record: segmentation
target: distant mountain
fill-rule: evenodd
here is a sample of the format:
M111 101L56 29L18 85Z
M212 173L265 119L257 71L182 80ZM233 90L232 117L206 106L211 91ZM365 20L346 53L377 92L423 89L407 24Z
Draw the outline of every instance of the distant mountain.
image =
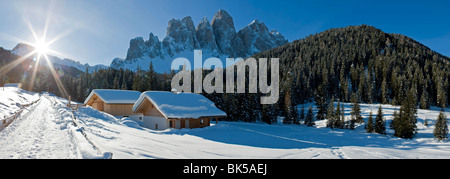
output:
M224 10L219 10L215 15L211 23L205 16L195 28L192 18L187 16L181 20L171 19L168 24L166 36L162 41L151 32L149 38L146 42L141 36L131 40L126 59L117 58L113 60L111 67L117 69L121 68L135 70L139 67L143 70L147 69L151 61L158 73L169 72L172 60L178 57L184 57L189 59L193 65L193 53L195 48L203 51L203 59L211 57L217 57L222 59L227 58L248 57L254 54L277 47L284 45L288 42L280 33L275 30L269 31L265 24L259 20L255 20L238 32L237 33L234 25L233 18Z
M62 66L66 68L68 67L72 67L80 71L85 72L87 67L90 73L94 72L96 70L108 68L108 66L103 65L99 65L91 66L87 63L83 65L79 61L75 61L70 59L66 59L66 58L62 59L58 57L50 55L48 55L49 59L55 67L56 66ZM25 55L34 51L34 47L31 46L23 43L19 43L11 52L15 55L20 56L25 56ZM40 61L40 65L45 65L46 67L47 63L44 61Z

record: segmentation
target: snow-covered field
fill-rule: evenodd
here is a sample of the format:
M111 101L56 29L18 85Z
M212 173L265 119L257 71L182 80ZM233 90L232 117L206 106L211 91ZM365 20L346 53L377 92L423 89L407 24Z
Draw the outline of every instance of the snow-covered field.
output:
M237 158L255 158L259 159L272 158L329 158L333 159L350 158L450 158L450 142L439 142L434 139L432 134L434 123L439 113L439 109L435 108L428 110L418 110L418 125L419 130L417 136L411 140L400 139L392 136L393 131L388 130L388 135L369 134L365 133L363 125L358 126L356 130L338 129L332 130L325 127L326 121L318 121L316 127L277 124L273 125L253 123L233 122L220 122L207 128L157 131L143 128L133 121L125 119L118 119L110 115L99 112L89 107L80 108L75 114L77 126L73 126L71 110L64 106L68 101L48 94L42 94L41 99L38 103L28 108L20 117L4 130L0 132L0 158L101 158L108 157L108 152L112 153L114 158L175 158L179 159L190 158L198 159ZM366 120L371 110L376 114L379 105L361 104L362 114ZM381 105L387 122L391 121L393 111L399 108L389 105ZM344 104L346 109L346 116L350 117L350 104ZM430 126L424 126L423 121L427 118ZM450 109L446 108L446 115L450 117ZM84 131L91 144L80 132Z
M12 119L10 118L20 111L23 106L28 105L38 100L39 98L39 94L31 93L24 90L19 89L15 87L0 87L0 131L4 128L6 123L9 123Z
M12 115L16 112L19 111L21 106L27 104L31 103L36 100L39 99L39 94L28 92L24 90L19 89L15 87L0 87L0 119L3 119Z
M438 142L434 139L432 133L433 127L424 127L419 119L419 134L412 140L406 140L393 137L389 135L367 134L364 130L364 126L359 126L355 131L342 129L332 130L325 128L325 121L317 121L317 127L312 127L279 124L275 125L235 122L220 122L209 127L200 129L191 129L155 131L142 128L132 121L127 120L123 121L96 111L91 108L82 108L78 114L78 118L83 121L93 140L103 149L114 154L114 158L230 158L314 158L329 158L333 159L350 158L450 158L450 143ZM431 124L437 117L438 111L419 110L419 118L428 117ZM384 105L386 119L389 119L395 108L389 105ZM363 113L369 113L371 109L376 110L379 105L362 105Z

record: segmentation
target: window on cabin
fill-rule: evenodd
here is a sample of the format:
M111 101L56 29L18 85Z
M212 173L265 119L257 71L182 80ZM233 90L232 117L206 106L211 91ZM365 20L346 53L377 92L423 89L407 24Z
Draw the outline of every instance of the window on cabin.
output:
M200 124L204 124L204 120L202 119L200 119Z

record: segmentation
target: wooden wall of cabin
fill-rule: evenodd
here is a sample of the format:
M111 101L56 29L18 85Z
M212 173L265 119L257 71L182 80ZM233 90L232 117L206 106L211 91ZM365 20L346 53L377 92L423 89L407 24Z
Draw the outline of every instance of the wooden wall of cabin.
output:
M137 115L137 114L133 112L132 107L133 109L133 104L105 104L104 107L104 112L108 113L115 116L126 116Z
M88 105L95 109L97 109L99 111L104 111L104 108L105 104L98 96L94 94L92 98L91 98L87 104Z
M142 105L138 111L137 112L145 114L143 115L145 116L160 117L164 118L164 117L158 109L152 105L152 103L147 100L149 99L145 99Z
M169 119L169 124L171 120L172 122L173 120L173 126L171 127L175 128L176 126L175 127L176 122L174 121L180 121L180 128L201 128L210 126L210 118L201 118L197 119Z

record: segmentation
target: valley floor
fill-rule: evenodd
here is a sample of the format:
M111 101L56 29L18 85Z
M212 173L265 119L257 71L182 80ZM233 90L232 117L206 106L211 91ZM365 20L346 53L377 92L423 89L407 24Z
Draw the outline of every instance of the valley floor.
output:
M450 158L450 142L439 142L435 140L432 133L434 123L440 110L436 108L429 110L418 110L418 134L413 140L400 139L392 136L392 131L388 130L388 135L369 134L365 132L363 125L358 126L355 130L341 129L332 130L325 127L326 121L317 121L315 127L277 124L273 125L255 123L229 122L220 121L212 126L200 129L191 129L155 131L143 128L133 121L125 119L118 119L110 115L99 112L89 107L79 109L75 114L77 126L73 125L71 110L66 107L67 100L56 97L49 94L41 94L41 100L37 103L26 109L22 115L9 126L0 132L0 158L109 158L107 154L112 153L114 158L144 158L211 159L229 158L284 159L323 158L327 159L382 158ZM392 121L392 113L399 108L388 104L382 106L387 122ZM366 120L370 111L376 112L379 105L361 104L362 114ZM344 104L346 109L345 114L350 118L350 104ZM429 127L422 125L426 118L429 122ZM446 115L450 117L450 109L446 108ZM84 131L87 138L80 132Z

